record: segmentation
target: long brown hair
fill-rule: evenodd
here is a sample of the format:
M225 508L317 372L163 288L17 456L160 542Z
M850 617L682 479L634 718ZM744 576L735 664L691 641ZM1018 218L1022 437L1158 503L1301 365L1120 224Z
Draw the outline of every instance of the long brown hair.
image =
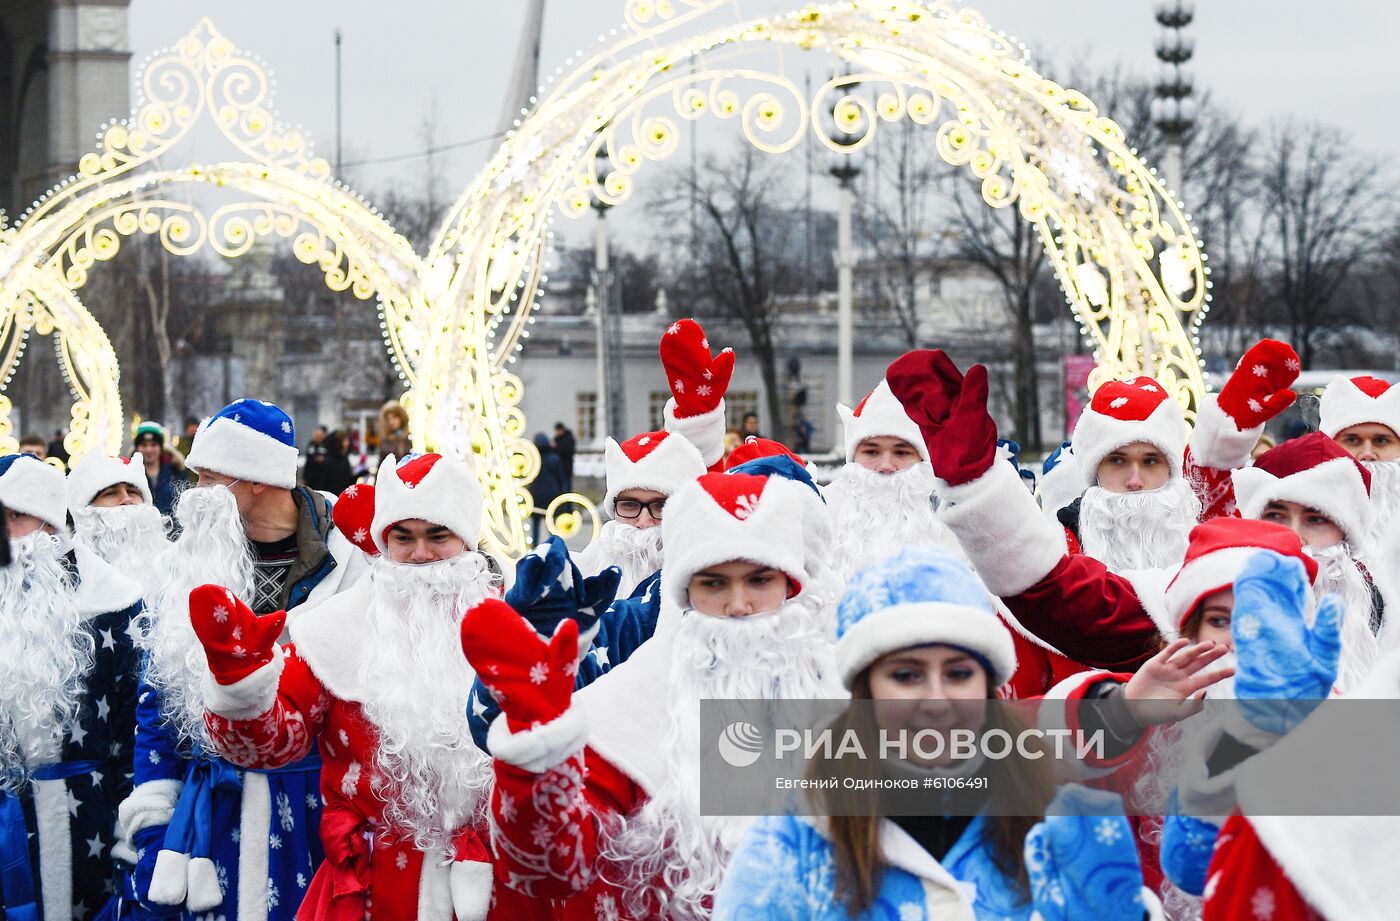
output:
M1024 841L1054 794L1053 776L1044 759L1009 758L986 762L990 803L984 823L983 841L995 866L1013 883L1024 897L1029 899L1029 884L1024 864ZM873 906L886 864L878 842L882 818L878 794L851 792L837 784L834 790L819 786L814 794L819 807L828 810L827 825L835 862L835 896L853 918ZM838 739L848 730L856 731L865 751L873 751L877 731L870 706L848 708L831 726ZM1026 727L1005 707L992 707L983 729L1002 729L1014 737ZM812 778L853 777L849 765L817 758L808 773ZM853 680L851 695L853 701L872 701L870 665ZM1040 815L1006 815L999 802L1037 803ZM872 780L880 774L879 759L865 758L855 762ZM996 699L996 691L990 691L988 699Z

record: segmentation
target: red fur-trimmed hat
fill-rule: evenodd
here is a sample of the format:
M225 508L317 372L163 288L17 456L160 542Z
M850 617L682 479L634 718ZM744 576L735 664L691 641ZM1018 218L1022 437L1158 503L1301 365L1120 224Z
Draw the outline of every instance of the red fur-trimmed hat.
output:
M607 441L605 451L606 493L603 504L604 511L611 517L615 517L615 502L619 493L629 489L648 489L670 496L682 486L706 472L706 466L697 448L684 436L665 431L644 432L620 444L611 438Z
M1238 510L1246 518L1259 518L1270 501L1289 501L1314 509L1332 520L1354 546L1365 539L1370 530L1373 512L1369 497L1370 473L1332 438L1318 431L1285 442L1261 455L1251 467L1232 472Z
M1318 572L1317 562L1304 553L1301 541L1295 532L1279 524L1236 518L1223 517L1210 520L1192 529L1184 562L1166 589L1166 607L1168 616L1178 631L1203 599L1214 593L1231 587L1248 559L1260 550L1268 550L1300 560L1305 567L1310 582L1316 579Z
M1091 400L1078 419L1072 439L1072 449L1086 488L1095 484L1098 465L1109 453L1136 442L1143 442L1157 447L1167 459L1173 476L1181 477L1183 460L1188 434L1182 409L1163 386L1151 377L1141 376L1130 380L1105 382L1095 391Z

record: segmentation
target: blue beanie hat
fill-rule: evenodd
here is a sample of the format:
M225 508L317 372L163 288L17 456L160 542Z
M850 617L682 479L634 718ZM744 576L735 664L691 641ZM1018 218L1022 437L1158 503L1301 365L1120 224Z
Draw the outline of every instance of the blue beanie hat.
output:
M849 690L856 676L876 660L893 651L922 645L943 644L960 647L979 657L988 667L993 688L1007 683L1016 667L1012 634L995 614L989 594L967 565L947 551L933 547L911 547L860 569L848 584L837 610L837 664L844 684Z

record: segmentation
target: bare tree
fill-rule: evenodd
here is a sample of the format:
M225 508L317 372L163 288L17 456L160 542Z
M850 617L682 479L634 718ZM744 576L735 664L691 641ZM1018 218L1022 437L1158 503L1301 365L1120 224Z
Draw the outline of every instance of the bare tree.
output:
M1260 168L1261 207L1271 234L1274 296L1304 368L1309 368L1327 336L1353 319L1338 301L1337 294L1358 266L1374 254L1372 217L1379 201L1379 174L1367 164L1348 154L1335 128L1288 120L1273 124Z
M996 209L988 207L966 175L952 174L946 178L948 196L954 207L950 220L951 254L984 269L999 285L1011 326L1011 353L1014 383L1011 405L1016 439L1026 451L1040 451L1042 438L1034 329L1038 283L1046 270L1046 255L1034 228L1021 217L1014 206Z
M740 140L738 152L722 161L710 156L697 173L677 171L667 193L654 200L658 215L670 228L685 227L683 244L689 245L689 226L677 216L688 214L693 200L700 213L699 250L689 288L709 309L710 315L738 321L746 330L764 385L768 420L775 425L782 419L775 341L780 317L777 295L801 291L801 261L791 244L801 225L800 209L796 208L781 163Z
M941 239L931 217L937 202L938 177L945 169L929 145L930 129L904 122L886 127L887 136L876 141L890 146L889 154L870 160L871 182L887 194L862 196L860 218L867 248L876 255L872 274L880 305L892 314L908 348L918 347L919 311L918 297L920 276L933 270L934 259L939 253Z

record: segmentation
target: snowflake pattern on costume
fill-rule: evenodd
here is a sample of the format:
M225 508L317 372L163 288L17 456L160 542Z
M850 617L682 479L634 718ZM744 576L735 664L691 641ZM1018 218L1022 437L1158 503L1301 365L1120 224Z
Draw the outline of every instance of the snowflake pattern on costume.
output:
M1251 898L1251 907L1254 917L1258 921L1271 921L1276 909L1276 898L1272 890L1267 888L1259 888Z
M347 797L353 798L357 792L361 769L359 762L352 761L342 778L340 785L341 793Z
M291 805L290 798L285 791L278 794L277 803L279 822L283 830L288 833L292 832L295 826L295 822Z

